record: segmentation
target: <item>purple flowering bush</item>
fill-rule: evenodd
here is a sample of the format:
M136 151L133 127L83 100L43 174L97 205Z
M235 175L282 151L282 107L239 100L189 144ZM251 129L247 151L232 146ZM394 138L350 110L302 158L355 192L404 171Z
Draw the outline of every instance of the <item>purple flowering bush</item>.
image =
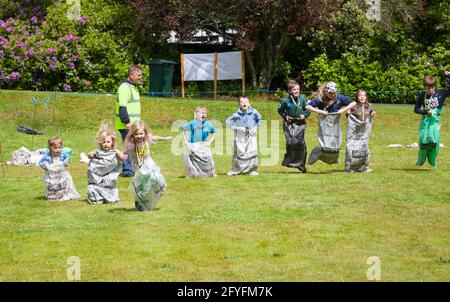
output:
M64 1L25 0L17 1L0 4L0 88L38 90L83 91L114 91L127 74L127 69L130 64L125 49L121 46L111 30L114 24L109 24L111 12L103 1L81 1L83 11L88 15L83 15L77 20L70 20L67 16L67 6Z

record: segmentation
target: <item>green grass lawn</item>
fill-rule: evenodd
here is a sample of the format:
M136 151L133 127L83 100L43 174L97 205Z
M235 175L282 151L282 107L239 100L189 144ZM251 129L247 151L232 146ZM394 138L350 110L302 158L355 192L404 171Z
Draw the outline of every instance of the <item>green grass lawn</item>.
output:
M101 120L113 118L115 96L101 95L61 94L45 109L43 104L49 93L0 91L0 139L4 160L9 160L11 152L23 146L31 149L31 137L17 132L16 126L23 124L46 132L33 140L34 149L46 147L46 139L52 135L62 136L66 145L74 150L69 170L82 197L82 201L52 202L44 200L43 170L38 167L20 167L4 166L0 179L0 281L67 281L68 256L78 256L81 262L81 281L367 281L368 258L375 255L381 259L381 281L450 281L450 172L450 135L447 109L442 113L441 142L445 145L438 156L438 168L416 167L417 149L390 149L385 146L395 143L406 145L417 141L419 119L411 105L374 105L378 115L374 122L370 144L372 173L344 173L345 144L342 148L339 165L313 164L306 174L280 166L285 146L282 131L269 133L279 141L279 158L276 166L261 166L259 177L240 176L228 178L225 174L231 167L231 155L215 155L218 178L186 180L182 157L171 154L171 142L160 142L152 146L152 156L159 165L167 180L167 190L154 212L137 212L127 178L119 178L120 203L112 205L91 205L87 203L87 165L79 162L80 153L95 150L95 135ZM143 97L142 106L143 118L157 135L179 135L171 130L172 123L178 119L191 120L196 106L207 105L210 119L222 121L236 109L237 102ZM253 106L259 110L265 120L278 120L276 102L254 101ZM309 152L317 143L317 116L313 114L308 121L306 140ZM34 105L29 103L34 96L39 99L34 119ZM345 124L342 120L345 143Z

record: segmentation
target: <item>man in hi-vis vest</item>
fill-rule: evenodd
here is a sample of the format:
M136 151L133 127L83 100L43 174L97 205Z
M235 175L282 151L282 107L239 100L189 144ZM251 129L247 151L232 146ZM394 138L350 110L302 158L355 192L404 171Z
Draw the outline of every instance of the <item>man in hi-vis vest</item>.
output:
M141 120L141 115L140 98L138 86L142 79L142 69L140 65L134 65L128 68L128 76L119 87L116 95L115 127L120 133L123 141L124 141L132 123ZM123 162L122 172L119 176L126 177L130 177L134 176L134 172L131 163L130 155L127 160Z

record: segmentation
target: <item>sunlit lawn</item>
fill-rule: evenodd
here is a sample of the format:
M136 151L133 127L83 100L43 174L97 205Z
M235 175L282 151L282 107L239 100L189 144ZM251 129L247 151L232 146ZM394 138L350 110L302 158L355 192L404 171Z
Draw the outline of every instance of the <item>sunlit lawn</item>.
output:
M0 91L0 139L4 161L9 160L11 152L23 146L31 149L31 137L16 131L16 127L23 124L46 132L43 136L35 136L32 149L45 148L47 138L52 135L62 135L65 145L74 150L69 170L82 197L82 201L50 202L44 199L43 171L38 167L20 167L4 166L0 179L0 281L66 281L68 256L78 256L81 262L81 281L367 281L368 257L377 255L381 261L381 281L449 281L450 269L450 172L450 135L447 110L442 111L441 142L446 146L440 150L437 170L414 166L418 149L386 148L388 144L410 144L416 142L419 117L413 113L412 106L374 105L378 115L374 122L370 144L372 173L347 173L343 171L345 144L341 151L339 165L314 164L306 174L280 166L285 147L276 102L252 102L270 126L278 126L278 133L269 131L267 148L261 148L261 160L267 163L274 161L277 165L261 166L259 177L228 177L224 174L231 168L231 154L215 155L218 178L186 180L181 156L173 154L170 141L152 145L152 156L160 166L168 184L167 191L153 212L139 212L135 210L128 178L119 178L120 204L90 206L87 201L87 165L79 162L80 153L95 149L95 133L102 119L112 119L114 112L114 96L60 94L45 110L44 103L49 93ZM191 120L196 106L205 105L209 110L209 119L223 121L236 109L237 102L190 99L143 98L143 116L155 134L179 136L179 131L171 132L172 123L179 119ZM317 118L314 114L308 121L306 136L308 152L316 145ZM39 99L34 116L34 105L29 104L33 96ZM345 142L345 122L342 121Z

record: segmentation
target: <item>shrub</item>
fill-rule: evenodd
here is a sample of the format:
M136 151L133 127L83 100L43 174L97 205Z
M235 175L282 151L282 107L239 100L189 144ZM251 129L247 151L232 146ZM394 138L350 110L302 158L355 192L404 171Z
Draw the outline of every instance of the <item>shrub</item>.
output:
M351 95L360 87L366 89L371 100L386 103L414 103L417 92L423 90L422 80L425 75L434 75L439 77L444 69L448 69L448 64L450 57L450 51L442 47L438 46L430 49L428 53L410 55L408 52L403 53L399 62L389 67L384 68L379 61L371 61L368 57L363 54L357 54L353 52L345 52L340 59L329 59L326 54L320 55L310 62L309 67L302 73L309 88L316 89L317 84L332 80L336 82L341 92Z
M119 43L111 24L114 20L110 17L114 8L105 1L82 1L82 11L87 13L77 20L68 20L67 15L68 4L50 4L44 1L42 6L28 7L26 3L30 5L37 1L25 1L24 10L17 5L20 1L12 1L7 7L3 7L2 16L16 15L5 20L0 20L0 88L7 88L41 90L83 91L89 90L100 91L114 91L127 74L127 68L131 64L125 48ZM148 69L144 76L148 79Z

